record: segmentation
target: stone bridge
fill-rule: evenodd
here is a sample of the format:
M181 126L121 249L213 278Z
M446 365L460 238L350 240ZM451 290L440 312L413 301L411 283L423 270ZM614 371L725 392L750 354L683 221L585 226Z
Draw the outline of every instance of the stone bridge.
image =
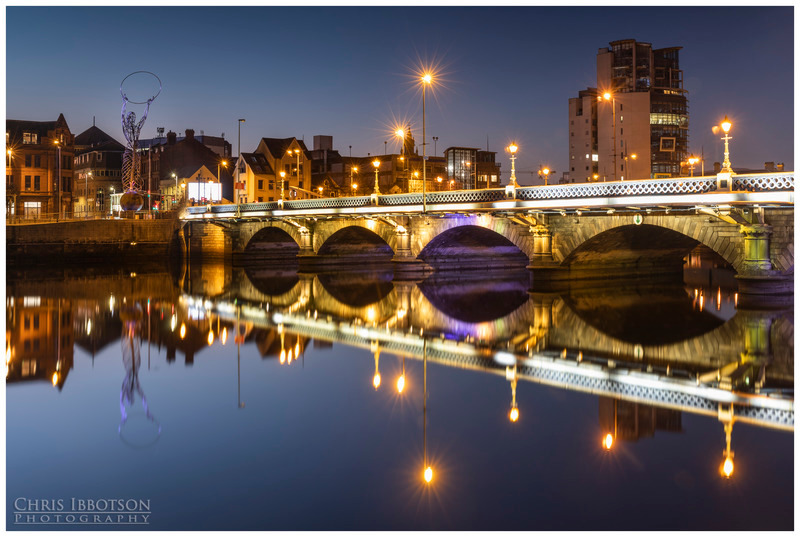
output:
M574 185L517 189L509 201L501 189L430 194L426 213L414 203L419 195L378 196L235 206L194 207L184 218L183 234L189 257L232 259L236 262L264 264L273 259L297 258L302 270L321 271L332 265L351 265L379 261L392 262L397 274L423 274L435 270L526 266L542 281L565 281L611 274L622 277L640 273L678 273L687 254L697 245L705 245L731 266L743 283L742 293L776 294L793 292L793 174L768 174L764 176L737 176L739 191L720 192L712 178Z

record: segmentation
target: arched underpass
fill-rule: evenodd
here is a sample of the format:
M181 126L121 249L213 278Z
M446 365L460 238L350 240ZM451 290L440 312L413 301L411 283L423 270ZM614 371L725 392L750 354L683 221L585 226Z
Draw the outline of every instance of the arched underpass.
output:
M573 273L598 271L605 272L610 276L627 274L633 272L662 273L680 274L683 267L683 260L692 249L697 245L698 241L673 230L651 225L629 225L614 228L595 235L581 244L563 260L562 265L567 265Z
M496 232L477 225L467 225L447 229L432 239L417 257L438 270L474 270L503 267L514 268L524 268L529 262L529 257L508 239Z
M247 263L256 262L260 260L282 260L295 259L300 249L295 239L285 231L276 227L265 227L259 231L250 239L245 248L244 253L244 261Z
M376 264L389 263L394 255L392 248L377 234L361 226L349 226L341 229L332 234L320 247L317 253L316 263L337 264L353 264L363 263Z

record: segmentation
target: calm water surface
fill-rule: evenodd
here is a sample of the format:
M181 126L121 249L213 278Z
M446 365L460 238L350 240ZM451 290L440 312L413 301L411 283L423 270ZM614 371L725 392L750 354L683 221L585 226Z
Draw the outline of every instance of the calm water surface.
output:
M47 274L30 271L7 275L7 529L221 529L283 530L428 529L607 530L628 529L793 529L793 421L749 413L737 404L727 449L725 393L786 402L793 397L793 317L791 311L741 309L733 277L704 270L687 270L684 282L645 282L614 286L584 285L556 292L532 288L526 272L466 278L436 276L417 282L396 282L386 270L306 275L291 269L236 269L223 265L200 265L185 273ZM147 525L23 525L28 514L48 510L27 500L63 500L63 512L71 511L71 499L149 499ZM729 479L720 470L729 451L735 466Z

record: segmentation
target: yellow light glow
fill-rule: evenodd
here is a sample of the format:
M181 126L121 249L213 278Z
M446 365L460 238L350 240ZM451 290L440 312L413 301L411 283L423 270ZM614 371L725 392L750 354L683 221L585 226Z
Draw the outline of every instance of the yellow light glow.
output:
M518 146L514 143L513 143L509 146L508 147L508 151L513 154L518 150Z
M733 473L734 469L734 465L731 456L727 456L723 464L722 469L723 474L726 478L730 478Z
M432 75L428 73L427 73L422 76L422 81L425 83L430 84L432 81Z
M295 357L299 356L300 352L300 349L299 342L297 342L294 349L294 353Z
M401 375L398 379L396 384L398 393L402 393L404 389L405 385L405 376Z
M379 373L376 373L373 378L373 385L376 391L378 389L381 383L381 377Z
M221 336L221 341L222 345L225 345L227 340L227 329L228 328L224 327Z
M404 138L405 133L404 130L405 129L398 129L394 132L397 137Z
M358 168L359 169L357 166L353 166L355 167L352 167L352 171L354 172L358 172Z
M53 373L52 380L52 385L55 386L57 385L59 378L58 373Z
M208 344L209 346L213 344L214 340L214 334L212 330L209 330L208 336L207 338Z
M356 190L358 188L358 184L356 183L354 183L351 185L354 190Z
M372 165L376 168L378 168L380 165L380 161L376 159L376 160L372 162Z
M293 358L293 353L291 349L290 349L287 355L287 365L292 363Z
M416 177L419 177L419 172L417 171L415 171L413 175Z
M88 319L87 322L87 331L86 329L87 335L91 335L92 325L91 319Z
M688 162L691 166L692 165L696 164L699 160L699 158L692 156L690 156L688 160Z
M612 97L611 93L607 92L606 91L603 95L603 99L608 100L610 100Z
M542 173L545 175L549 175L550 171L550 169L546 167L544 169L543 167Z
M9 347L7 347L6 356L6 364L8 364L10 362L11 358L11 348Z
M367 310L366 315L368 321L370 322L374 322L376 315L376 313L374 307L370 306Z
M180 339L184 339L186 334L186 328L185 323L182 323L180 329L179 333Z
M9 150L8 148L7 153L9 156L12 154L12 150L10 149Z
M442 177L438 176L437 175L436 181L437 179L437 182L441 183L443 181Z
M173 333L177 324L177 319L176 315L173 314L171 318L170 325L171 330Z
M286 171L280 171L279 173L281 177L281 178L285 178L286 173L284 172Z
M513 407L509 413L509 418L511 422L517 422L519 418L519 411L517 407Z
M322 193L323 191L323 187L321 186L319 187L318 188L319 192Z
M634 160L638 158L638 155L634 153L634 154L629 155L631 156L629 157Z
M284 364L286 360L286 351L282 349L280 355L279 359L281 364Z
M605 437L603 441L603 447L607 450L611 450L612 446L613 446L614 438L612 434L608 433Z
M732 126L732 124L726 115L723 121L720 126L726 135L730 130Z
M221 164L223 167L227 167L227 161L222 160L224 161L221 162Z
M428 483L432 482L433 474L432 468L429 465L424 471L424 480Z

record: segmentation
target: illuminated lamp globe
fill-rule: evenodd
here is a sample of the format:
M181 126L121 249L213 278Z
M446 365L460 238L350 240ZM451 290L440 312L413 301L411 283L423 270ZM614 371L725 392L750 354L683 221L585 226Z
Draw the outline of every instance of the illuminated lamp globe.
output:
M429 465L424 471L424 478L427 483L431 483L433 475L432 469Z
M723 121L720 126L726 135L730 130L732 126L732 124L726 115Z
M614 440L612 433L608 433L605 437L603 441L603 447L607 450L611 450Z
M120 199L120 206L122 210L127 211L137 211L141 209L144 204L144 200L142 195L137 192L132 191L128 191L123 194Z

